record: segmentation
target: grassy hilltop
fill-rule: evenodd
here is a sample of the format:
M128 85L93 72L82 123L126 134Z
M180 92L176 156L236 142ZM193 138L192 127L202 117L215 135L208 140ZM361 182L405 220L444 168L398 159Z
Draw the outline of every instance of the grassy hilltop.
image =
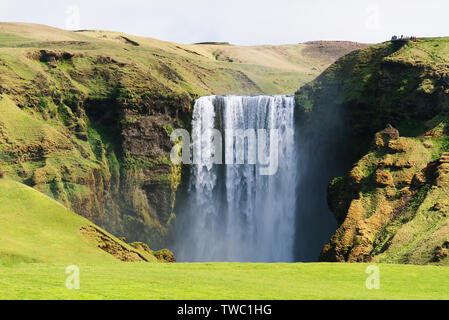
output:
M229 44L211 43L187 45L161 41L155 39L132 36L117 32L103 31L87 31L72 32L41 25L17 23L0 23L0 46L4 63L10 62L10 69L26 79L32 79L40 69L22 55L29 55L30 49L49 49L84 54L71 61L66 61L69 68L71 64L81 72L92 64L92 59L97 56L116 58L116 63L126 64L122 68L123 74L141 69L161 85L177 92L187 92L194 95L223 94L281 94L294 92L298 86L312 80L338 58L347 53L365 45L348 42L312 42L301 44L274 46L237 46ZM129 74L127 78L130 87L147 85L147 90L156 85L146 82L139 84L139 74ZM97 88L82 84L89 89L107 89L106 84L97 83ZM136 68L129 68L128 63L132 64ZM82 82L75 78L71 81ZM56 69L63 66L57 64Z
M15 23L0 23L0 165L7 177L26 184L50 196L70 209L119 236L125 236L131 241L145 241L153 248L163 248L171 225L176 218L174 210L176 192L183 176L182 167L170 164L169 153L172 145L168 137L174 128L189 128L192 104L195 98L202 95L231 93L236 94L286 93L316 76L337 58L362 45L345 42L319 42L295 45L247 47L219 44L183 45L107 31L87 31L71 32L40 25Z

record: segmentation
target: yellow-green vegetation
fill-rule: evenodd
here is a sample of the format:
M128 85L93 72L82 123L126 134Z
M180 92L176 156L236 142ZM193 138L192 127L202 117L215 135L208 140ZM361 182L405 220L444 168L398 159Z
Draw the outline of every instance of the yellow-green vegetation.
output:
M176 193L182 177L180 168L160 159L169 159L171 144L168 134L175 128L189 128L194 98L202 95L231 93L238 94L290 93L298 86L312 79L337 58L362 45L351 43L312 43L295 45L246 47L226 44L209 44L185 45L105 31L89 31L71 32L40 25L17 23L0 23L0 166L7 177L24 183L52 197L70 209L119 236L125 236L131 241L146 241L153 248L164 248L170 225L176 216L174 210Z
M366 264L251 264L229 263L161 264L133 263L117 263L80 264L80 290L67 290L64 283L68 275L65 272L67 265L61 264L20 264L8 267L0 265L0 299L191 299L263 299L267 300L286 299L449 299L449 269L444 267L395 265L379 265L380 277L380 290L370 290L366 289Z
M25 57L31 49L51 49L69 52L75 54L75 60L55 63L69 76L74 67L80 72L91 67L92 59L96 56L118 58L112 62L126 65L123 72L127 72L129 62L134 65L134 76L139 76L140 67L145 67L146 71L174 91L181 92L187 91L196 95L219 94L252 94L263 93L270 94L291 93L300 85L311 80L326 68L337 58L361 46L355 43L343 42L325 42L278 46L236 46L228 44L194 44L190 45L167 42L154 39L126 35L119 32L93 31L70 32L46 26L20 23L0 23L0 47L2 58L8 63L7 67L25 78L32 79L41 69ZM97 77L91 80L91 85L97 85L98 89L104 88L103 80ZM91 91L91 87L72 78L82 91ZM130 85L134 85L132 79L128 79ZM67 79L59 79L63 82Z
M337 125L335 121L321 121L324 127L319 129L323 137L323 143L335 143L338 147L349 146L352 159L359 159L347 176L334 179L329 185L328 202L338 221L339 228L321 253L321 261L355 261L395 263L432 264L448 265L449 231L447 210L449 206L447 153L449 140L447 107L449 102L449 38L427 38L408 42L387 42L356 51L340 59L314 81L298 90L296 98L303 117L312 119L311 124L318 119L327 119L328 115L337 115L344 120L347 127L336 134L326 127L327 123ZM336 152L337 159L348 155ZM392 124L396 129L386 124Z

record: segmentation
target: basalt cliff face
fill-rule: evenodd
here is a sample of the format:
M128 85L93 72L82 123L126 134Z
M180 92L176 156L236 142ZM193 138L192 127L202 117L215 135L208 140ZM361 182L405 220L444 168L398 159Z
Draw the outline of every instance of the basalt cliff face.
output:
M336 62L314 81L302 87L297 93L296 97L300 112L299 119L307 124L327 118L329 114L339 114L338 121L323 121L324 127L310 129L310 136L321 136L320 143L340 146L330 154L337 166L338 177L333 179L328 186L327 202L338 222L337 230L320 254L320 261L374 262L426 264L449 264L448 252L449 244L449 191L448 187L449 133L447 129L449 118L449 39L445 38L420 39L416 42L388 42L350 53ZM327 157L326 152L319 153L318 157Z
M347 43L332 43L327 46L325 42L284 46L241 47L223 44L184 45L130 36L115 32L97 31L70 32L39 25L11 23L0 23L0 171L7 177L24 183L48 195L117 236L124 236L129 241L144 241L154 248L165 247L170 227L175 219L175 199L186 170L170 162L169 156L172 145L169 136L174 128L190 128L192 105L196 97L213 94L229 94L290 93L300 84L310 81L338 57L363 45Z

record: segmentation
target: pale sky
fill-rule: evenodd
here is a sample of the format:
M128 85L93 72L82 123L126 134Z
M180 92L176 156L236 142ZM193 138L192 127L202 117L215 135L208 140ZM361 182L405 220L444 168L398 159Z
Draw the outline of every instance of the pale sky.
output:
M55 0L0 0L0 22L31 22L44 24L65 29L95 29L121 31L129 34L156 38L162 40L184 43L192 43L206 41L224 41L242 45L298 43L313 40L347 40L368 43L380 42L390 39L393 34L423 36L449 36L449 0L375 0L371 1L357 0L232 0L213 1L201 0Z

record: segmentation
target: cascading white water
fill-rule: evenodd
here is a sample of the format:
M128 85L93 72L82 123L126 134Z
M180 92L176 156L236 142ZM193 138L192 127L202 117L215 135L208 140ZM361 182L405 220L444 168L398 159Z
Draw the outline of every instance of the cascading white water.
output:
M209 96L199 98L194 105L192 128L193 146L203 152L202 160L191 166L191 173L188 200L178 211L181 216L174 248L178 261L213 261L290 262L294 260L296 184L297 180L293 130L294 96L278 95L274 96ZM224 137L227 129L257 130L262 129L270 130L277 129L278 135L278 171L273 175L261 175L259 169L266 166L259 164L248 164L248 153L245 154L245 164L237 164L215 165L213 159L214 152L211 148L209 129L218 129ZM229 147L223 138L223 150ZM244 146L250 145L247 139Z

